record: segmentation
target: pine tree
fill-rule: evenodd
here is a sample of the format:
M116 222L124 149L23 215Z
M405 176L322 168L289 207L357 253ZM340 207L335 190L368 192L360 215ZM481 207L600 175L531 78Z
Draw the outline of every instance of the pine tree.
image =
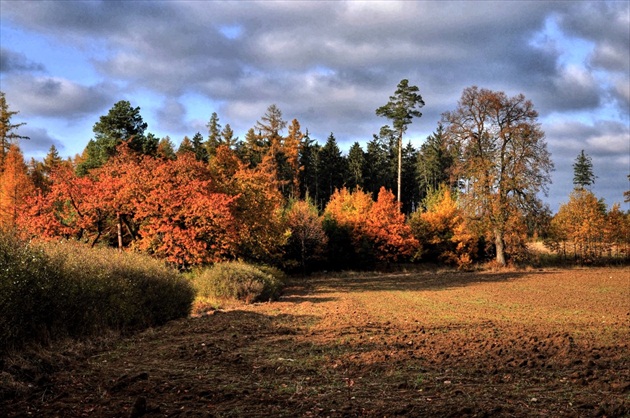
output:
M358 142L355 142L349 150L347 159L348 161L349 176L347 182L347 187L352 190L358 187L364 187L364 174L366 161L363 150Z
M12 144L17 144L17 141L21 139L30 139L26 136L19 135L14 131L18 128L26 124L25 122L14 124L11 122L11 118L20 112L16 111L10 111L8 103L6 102L5 93L0 91L0 173L2 172L5 159L11 145Z
M407 129L407 125L411 124L414 117L421 117L422 113L418 109L422 108L425 104L421 96L418 92L419 90L417 86L410 86L407 79L402 79L395 90L394 96L390 96L390 100L386 105L379 107L376 111L376 115L385 117L392 120L394 129L397 135L398 164L397 199L401 203L402 183L402 171L403 135Z
M586 154L582 149L581 152L577 157L573 165L574 175L573 179L573 183L576 188L583 189L592 185L595 181L596 177L593 172L593 166L591 157Z

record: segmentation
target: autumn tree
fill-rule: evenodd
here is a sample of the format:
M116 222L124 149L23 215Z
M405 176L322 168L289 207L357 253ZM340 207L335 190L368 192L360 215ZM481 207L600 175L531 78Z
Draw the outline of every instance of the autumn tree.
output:
M582 188L591 186L595 181L596 176L594 174L593 170L593 166L591 157L586 154L582 149L581 152L577 157L573 165L574 174L573 181L574 186L578 188Z
M268 156L262 160L254 169L239 159L234 150L223 145L218 147L215 157L210 161L209 168L213 179L220 192L235 198L232 212L236 223L239 227L236 253L238 257L248 260L271 263L277 263L282 255L282 250L287 238L282 218L283 200L279 190L273 164Z
M18 216L25 205L26 198L34 192L34 187L28 175L27 168L22 152L17 144L11 144L5 157L4 164L4 169L0 174L0 230L11 230L16 228Z
M493 239L497 264L506 265L505 237L510 215L527 213L537 203L539 191L546 193L553 165L544 138L544 134L537 121L538 114L534 109L532 103L521 94L510 98L504 93L474 87L465 88L456 110L443 114L443 120L447 125L445 133L448 146L456 150L458 154L454 169L458 179L462 182L461 201L470 219L477 221L486 234Z
M583 262L599 256L599 245L604 241L606 228L606 207L600 202L590 190L576 188L571 192L568 202L561 205L557 213L552 220L551 224L554 235L551 240L558 244L552 249L561 249L567 244L572 247L572 251L576 258Z
M15 131L19 128L27 123L12 123L11 118L20 112L16 111L11 111L5 97L5 93L0 90L0 172L2 172L7 154L11 145L16 144L21 139L28 139L28 137L20 135Z
M324 257L328 239L323 228L322 220L319 216L317 207L308 199L306 200L291 200L288 205L284 213L285 223L290 232L286 245L285 256L285 263L289 268L298 267L304 273L309 270L313 263L320 260Z
M403 134L406 132L408 125L412 123L414 117L421 117L422 113L418 110L423 107L425 103L418 92L419 90L417 86L410 86L407 78L400 81L394 94L386 105L379 107L376 111L376 115L388 118L392 121L393 128L397 135L398 165L398 187L397 198L399 202L401 201L402 179L402 170Z
M471 231L464 215L449 187L444 183L434 190L431 190L423 202L424 210L420 209L412 214L409 220L409 224L415 237L421 245L416 257L420 259L445 262L451 264L455 264L461 267L468 267L474 260L477 250L478 239L475 233Z
M376 201L370 208L366 222L363 228L366 235L373 245L374 255L378 261L395 262L404 259L408 259L415 254L420 244L413 235L410 227L406 222L405 216L400 209L400 204L389 190L381 188Z

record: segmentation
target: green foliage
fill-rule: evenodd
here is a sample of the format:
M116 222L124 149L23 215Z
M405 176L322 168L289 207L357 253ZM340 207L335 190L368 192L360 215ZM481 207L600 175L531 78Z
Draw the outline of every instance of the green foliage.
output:
M197 276L192 279L199 298L208 298L231 299L252 303L252 302L274 300L279 296L283 286L284 274L279 270L272 267L254 265L236 261L237 262L218 263L203 271Z
M94 249L72 242L36 245L19 241L12 236L0 235L0 342L0 352L30 343L40 343L64 337L78 337L94 335L108 329L119 331L135 330L162 324L170 320L188 315L194 296L194 290L176 271L166 268L163 263L138 254L116 252L110 249Z
M587 187L594 184L596 176L594 174L593 170L593 166L591 157L586 154L582 149L581 152L576 159L573 165L574 175L573 180L573 184L578 188L582 188Z

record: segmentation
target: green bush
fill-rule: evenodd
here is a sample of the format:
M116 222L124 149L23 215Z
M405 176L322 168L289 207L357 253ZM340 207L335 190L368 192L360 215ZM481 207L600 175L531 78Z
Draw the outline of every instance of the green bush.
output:
M199 297L206 298L234 299L249 303L276 299L279 295L283 286L284 276L282 272L276 268L265 266L257 266L241 262L229 262L216 264L210 268L203 271L193 279Z
M195 295L192 286L175 271L166 267L162 262L135 253L119 253L111 249L91 249L77 243L67 242L52 244L31 245L6 235L0 235L0 351L29 342L41 342L65 336L76 337L93 335L107 329L121 331L134 330L162 324L170 320L188 315Z

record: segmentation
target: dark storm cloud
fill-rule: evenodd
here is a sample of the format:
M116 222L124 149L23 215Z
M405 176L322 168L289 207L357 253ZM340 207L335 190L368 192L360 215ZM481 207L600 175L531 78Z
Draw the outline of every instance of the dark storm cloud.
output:
M0 49L0 73L23 72L37 72L44 71L45 69L44 65L40 63L34 62L28 59L24 54L2 47Z

